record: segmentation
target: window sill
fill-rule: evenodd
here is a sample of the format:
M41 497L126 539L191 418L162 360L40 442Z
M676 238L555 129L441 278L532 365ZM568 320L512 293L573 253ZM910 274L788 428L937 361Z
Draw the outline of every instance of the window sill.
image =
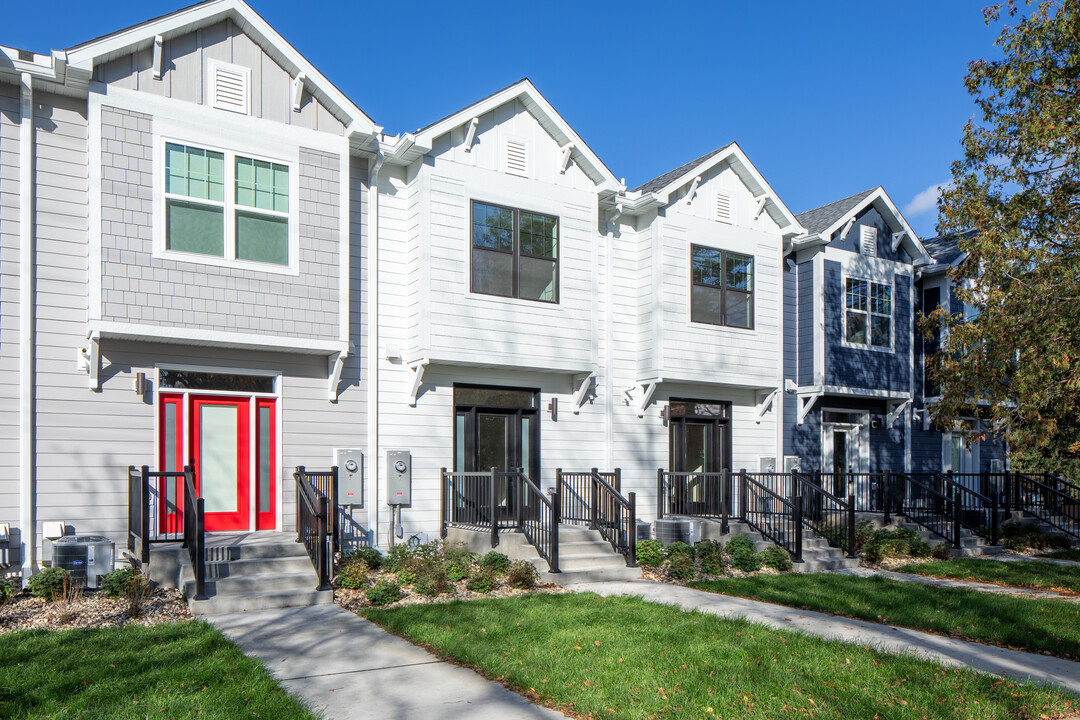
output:
M863 344L853 343L846 341L842 341L841 346L847 349L867 351L882 353L895 353L895 348L892 346L885 347L879 346L872 346L868 344Z
M238 270L261 272L269 274L299 276L299 268L295 265L280 265L233 259L174 250L155 251L152 255L153 259L196 264Z
M552 302L532 300L466 291L465 296L467 301L475 301L516 308L522 308L543 309L560 312L564 310L561 300L558 302Z

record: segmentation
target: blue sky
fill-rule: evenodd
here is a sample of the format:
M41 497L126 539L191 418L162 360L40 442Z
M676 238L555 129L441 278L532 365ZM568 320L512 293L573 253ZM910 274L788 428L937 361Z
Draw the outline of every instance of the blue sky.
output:
M390 134L417 129L521 78L528 77L614 172L632 187L735 139L794 213L882 184L920 236L933 236L937 215L926 191L949 178L949 163L959 156L961 129L976 109L962 82L970 59L998 56L993 44L998 30L982 24L982 0L909 0L904 2L638 3L565 2L525 3L495 2L381 4L274 0L249 0L257 11ZM41 52L63 48L182 7L184 0L111 0L106 3L60 0L50 3L8 3L0 44Z

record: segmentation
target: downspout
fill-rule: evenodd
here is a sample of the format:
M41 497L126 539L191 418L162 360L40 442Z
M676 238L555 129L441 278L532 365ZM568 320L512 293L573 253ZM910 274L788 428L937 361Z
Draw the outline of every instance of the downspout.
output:
M613 280L612 276L613 264L614 243L618 233L618 223L623 211L616 198L614 213L610 220L610 226L608 234L608 245L605 261L605 361L604 365L605 383L605 470L614 471L613 427L614 402L613 393L613 332L612 328L613 318Z
M30 73L23 73L20 78L21 100L20 112L19 217L20 259L19 330L20 334L19 353L19 495L20 557L24 582L34 573L36 550L33 503L34 468L33 457L33 401L34 387L33 360L34 348L33 299L34 270L33 195L33 159L34 151L32 79Z
M369 539L371 546L378 546L378 452L378 386L379 364L378 348L379 342L379 244L378 239L379 195L378 186L379 174L385 158L377 143L375 157L369 171L368 200L368 286L366 290L368 299L367 354L368 366L367 389L367 442L366 473L368 478L366 503L368 508Z

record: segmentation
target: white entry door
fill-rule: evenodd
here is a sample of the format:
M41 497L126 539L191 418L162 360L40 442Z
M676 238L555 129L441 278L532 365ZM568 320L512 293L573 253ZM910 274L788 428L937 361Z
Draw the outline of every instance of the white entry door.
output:
M851 476L825 489L844 498L849 494L856 494L859 507L868 506L869 500L870 483L868 475L869 451L864 423L822 422L822 472L832 473L834 479L839 480L841 476Z

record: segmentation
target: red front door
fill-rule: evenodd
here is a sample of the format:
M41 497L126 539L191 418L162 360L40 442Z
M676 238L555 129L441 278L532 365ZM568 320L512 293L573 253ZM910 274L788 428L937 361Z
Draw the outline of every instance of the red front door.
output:
M191 395L190 400L190 435L191 457L195 467L198 490L205 503L205 526L207 531L250 530L249 502L250 496L250 449L249 426L250 400L246 398Z

